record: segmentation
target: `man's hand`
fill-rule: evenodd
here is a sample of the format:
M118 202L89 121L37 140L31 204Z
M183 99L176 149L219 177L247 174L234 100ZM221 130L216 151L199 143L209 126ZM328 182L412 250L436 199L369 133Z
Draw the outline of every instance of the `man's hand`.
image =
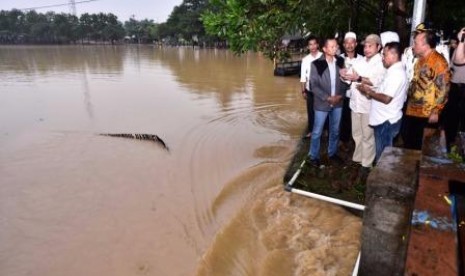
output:
M437 123L438 122L438 118L439 118L438 112L433 110L430 115L428 119L428 122L431 124Z
M362 84L357 85L356 87L361 93L362 94L366 96L368 96L368 94L370 91L371 90L368 85L362 83Z
M350 71L350 72L345 68L341 69L339 70L341 71L339 71L341 79L345 81L356 81L359 77L359 75L354 71Z
M302 96L306 101L307 97L307 94L305 90L303 90L302 92Z
M367 78L363 78L361 83L369 86L373 86L373 83Z
M342 98L342 96L338 95L334 95L336 96L329 96L327 100L331 107L332 106L333 106L339 103Z

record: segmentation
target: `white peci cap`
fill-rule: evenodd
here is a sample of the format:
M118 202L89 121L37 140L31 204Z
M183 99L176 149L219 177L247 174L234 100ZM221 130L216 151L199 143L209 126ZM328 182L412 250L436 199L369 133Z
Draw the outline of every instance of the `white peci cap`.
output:
M380 34L382 44L383 48L387 43L394 42L400 42L399 36L396 32L388 31L387 31Z
M357 38L355 33L353 32L347 32L344 37L344 40L348 39L352 39L356 40Z

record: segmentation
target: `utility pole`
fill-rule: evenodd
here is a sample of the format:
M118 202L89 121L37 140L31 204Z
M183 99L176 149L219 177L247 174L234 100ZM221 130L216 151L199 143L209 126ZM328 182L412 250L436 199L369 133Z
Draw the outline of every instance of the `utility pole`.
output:
M426 0L415 0L414 5L412 18L411 23L411 32L413 32L418 24L419 24L424 21L425 16L426 4ZM413 37L411 37L410 41L410 45L414 44L413 43Z
M69 0L69 4L70 12L72 15L76 16L76 5L75 0Z

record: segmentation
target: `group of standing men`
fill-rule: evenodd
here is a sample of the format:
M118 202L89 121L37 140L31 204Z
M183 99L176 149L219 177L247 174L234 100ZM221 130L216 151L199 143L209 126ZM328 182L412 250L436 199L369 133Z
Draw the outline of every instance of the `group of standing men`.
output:
M439 123L445 129L448 147L455 137L460 124L462 132L465 127L463 121L465 104L465 52L463 39L459 38L459 45L451 60L461 73L457 76L464 84L456 86L460 100L451 103L447 101L451 75L447 60L435 50L436 41L434 32L420 24L414 32L414 42L412 49L415 56L415 64L402 63L402 51L398 35L393 32L385 32L380 35L370 34L363 41L363 56L356 54L357 38L354 32L345 33L343 45L345 53L338 55L338 44L336 38L327 38L323 40L320 53L317 37L308 38L309 54L302 61L301 81L303 97L307 100L308 124L310 142L309 159L313 166L320 166L320 142L326 120L329 117L328 128L329 132L328 155L331 162L343 163L337 152L340 139L345 142L352 138L355 143L352 161L361 165L362 172L367 173L379 159L385 147L392 146L394 138L401 132L405 149L421 149L424 128L429 127L437 127ZM409 65L413 65L413 76L409 78L406 69ZM458 37L465 33L465 28L459 32ZM440 113L445 109L443 116L440 123Z

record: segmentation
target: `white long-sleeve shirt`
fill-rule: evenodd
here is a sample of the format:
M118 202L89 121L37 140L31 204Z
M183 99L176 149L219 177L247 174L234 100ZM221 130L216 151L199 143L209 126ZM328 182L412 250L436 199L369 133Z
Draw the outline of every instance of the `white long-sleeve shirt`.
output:
M372 87L374 91L379 91L379 88L383 80L386 70L382 62L382 58L379 53L368 59L365 57L361 60L353 64L353 68L356 73L361 77L368 78L373 85ZM351 95L350 99L349 106L352 111L356 113L361 113L368 114L370 111L371 103L371 99L369 99L359 91L356 87L357 83L352 83L350 90L351 90Z
M321 57L322 56L322 52L318 51L315 57L311 54L309 54L302 59L301 66L300 82L304 83L305 81L305 89L310 90L309 85L311 66L311 62Z
M344 58L344 67L350 71L353 71L353 65L361 60L363 60L364 56L359 54L355 53L354 57L350 58L352 57L347 56L347 54L343 53L344 54L340 54L340 57ZM346 92L346 97L349 98L351 97L351 89L349 88ZM348 84L351 82L349 81L345 82Z

